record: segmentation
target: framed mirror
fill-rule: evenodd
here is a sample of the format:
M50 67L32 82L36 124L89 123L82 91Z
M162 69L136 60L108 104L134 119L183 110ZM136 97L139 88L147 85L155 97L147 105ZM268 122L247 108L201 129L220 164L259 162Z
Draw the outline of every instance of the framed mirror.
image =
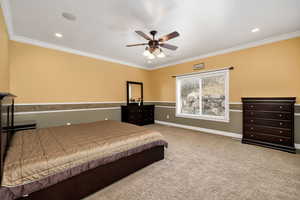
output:
M140 82L127 81L127 105L131 104L135 104L142 105L143 103L143 84L144 83Z

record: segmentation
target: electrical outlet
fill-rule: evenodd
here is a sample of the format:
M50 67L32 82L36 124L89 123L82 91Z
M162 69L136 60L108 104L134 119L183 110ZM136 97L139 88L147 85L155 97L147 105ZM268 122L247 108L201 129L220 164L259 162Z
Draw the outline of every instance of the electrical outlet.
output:
M105 120L108 120L108 118L105 118Z
M72 124L68 122L66 125L69 126Z
M170 118L169 114L167 114L166 117L168 120Z

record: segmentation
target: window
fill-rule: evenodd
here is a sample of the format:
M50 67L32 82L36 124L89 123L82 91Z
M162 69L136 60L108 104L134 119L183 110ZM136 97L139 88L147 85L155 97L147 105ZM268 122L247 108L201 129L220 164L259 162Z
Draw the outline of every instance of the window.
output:
M228 69L224 70L208 72L204 72L199 74L187 75L176 77L176 116L179 117L194 118L201 119L218 121L229 122L229 70Z

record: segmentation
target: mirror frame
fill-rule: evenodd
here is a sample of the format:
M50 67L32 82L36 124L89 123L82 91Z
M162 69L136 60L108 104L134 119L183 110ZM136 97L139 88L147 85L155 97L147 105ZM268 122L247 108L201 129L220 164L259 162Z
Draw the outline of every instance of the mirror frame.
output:
M127 105L134 104L138 104L136 103L130 103L129 90L130 84L136 84L141 86L141 105L143 105L143 82L138 82L130 81L125 82L128 84L126 84L127 86Z

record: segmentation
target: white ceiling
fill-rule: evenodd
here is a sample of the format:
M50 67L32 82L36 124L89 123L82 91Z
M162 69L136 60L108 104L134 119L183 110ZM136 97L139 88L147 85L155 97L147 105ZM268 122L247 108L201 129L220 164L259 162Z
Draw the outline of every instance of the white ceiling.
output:
M47 0L9 0L9 5L4 7L9 9L7 16L11 15L11 27L15 36L28 38L101 56L109 59L144 67L155 67L172 63L217 51L275 36L300 30L300 0ZM161 36L177 30L182 36L167 42L179 46L177 51L164 50L168 57L154 60L150 65L142 54L144 47L125 47L126 44L145 42L145 40L133 32L137 30L141 30L147 33L153 29L158 31ZM68 21L62 17L62 12L70 12L76 16L77 21ZM63 38L57 38L53 35L58 32L63 34ZM256 27L260 28L260 32L252 33L251 30Z

